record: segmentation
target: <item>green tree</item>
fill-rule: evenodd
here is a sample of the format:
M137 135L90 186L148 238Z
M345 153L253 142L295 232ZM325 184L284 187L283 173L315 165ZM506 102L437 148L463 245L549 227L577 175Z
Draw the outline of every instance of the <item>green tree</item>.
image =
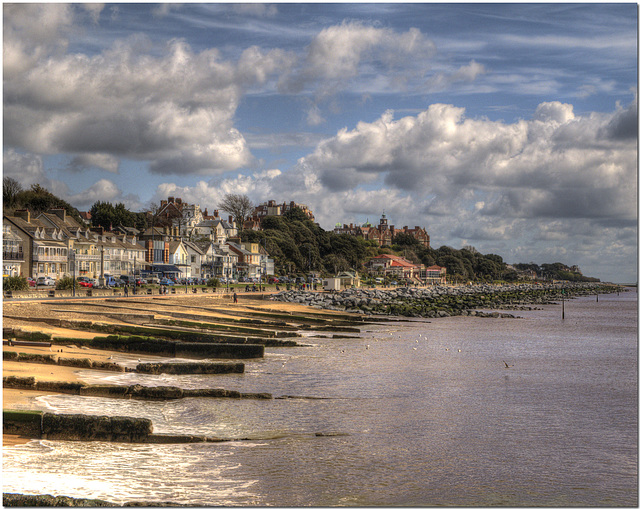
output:
M102 226L106 231L120 226L131 227L136 227L138 220L137 215L127 209L123 203L118 203L114 206L109 202L96 201L92 206L90 210L93 226Z

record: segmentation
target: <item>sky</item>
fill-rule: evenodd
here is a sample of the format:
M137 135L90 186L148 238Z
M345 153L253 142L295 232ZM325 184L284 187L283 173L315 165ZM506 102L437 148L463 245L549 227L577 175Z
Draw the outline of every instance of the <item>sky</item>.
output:
M383 212L395 227L425 227L435 248L472 246L482 253L497 253L508 263L566 263L604 281L637 282L638 220L637 3L506 4L454 3L115 4L3 4L3 174L19 181L26 188L37 182L82 211L100 199L140 212L172 195L213 211L227 193L246 194L256 205L271 199L309 205L322 229L332 230L336 223L378 223Z

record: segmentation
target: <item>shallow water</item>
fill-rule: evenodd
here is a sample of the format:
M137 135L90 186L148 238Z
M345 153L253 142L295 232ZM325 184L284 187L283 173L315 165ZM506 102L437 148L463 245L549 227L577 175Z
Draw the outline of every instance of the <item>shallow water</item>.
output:
M3 448L3 491L101 498L118 503L138 500L211 505L337 506L411 505L634 506L638 505L637 478L637 293L621 293L566 301L566 320L560 320L560 305L545 306L543 311L514 312L521 320L462 317L366 325L359 337L347 339L308 338L313 348L269 348L264 359L248 362L244 375L194 376L119 374L82 371L87 382L162 384L186 387L219 386L244 392L264 392L296 398L265 400L186 399L166 402L129 401L59 395L40 398L41 405L54 412L144 416L153 419L155 432L201 434L253 440L213 444L157 445L33 441L26 445Z

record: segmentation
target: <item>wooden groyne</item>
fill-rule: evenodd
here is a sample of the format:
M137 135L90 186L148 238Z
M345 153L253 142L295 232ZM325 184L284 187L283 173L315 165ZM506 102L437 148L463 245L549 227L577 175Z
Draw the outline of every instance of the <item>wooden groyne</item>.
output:
M126 399L159 400L169 400L193 397L220 398L251 399L272 399L272 395L268 393L247 393L219 388L187 389L171 386L143 386L138 384L132 385L92 385L79 382L45 381L38 381L33 377L3 376L3 388L10 389L29 390L86 396Z
M210 442L222 442L231 440L219 438L195 435L185 435L153 434L153 422L149 419L124 416L100 416L80 414L57 414L35 411L3 410L3 434L18 435L25 438L54 440L77 441L100 441L134 443L153 443L160 444Z
M55 364L61 366L67 366L88 369L95 369L122 372L126 371L125 367L114 363L94 360L87 358L63 357L50 354L39 354L9 351L3 351L3 360L15 362L22 362L44 364ZM25 346L29 346L29 342L20 342Z

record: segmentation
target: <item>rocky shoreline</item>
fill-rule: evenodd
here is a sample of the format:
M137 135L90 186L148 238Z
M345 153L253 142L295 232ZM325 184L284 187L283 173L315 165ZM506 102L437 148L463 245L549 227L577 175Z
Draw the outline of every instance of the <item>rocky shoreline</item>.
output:
M402 287L393 290L369 289L349 289L333 293L325 292L321 293L295 290L284 291L272 296L272 300L306 305L314 308L373 315L390 315L431 318L454 316L509 317L515 316L503 313L476 311L479 309L534 310L540 305L555 303L563 298L619 292L621 287L613 284L599 283L566 283L520 284L456 286Z

